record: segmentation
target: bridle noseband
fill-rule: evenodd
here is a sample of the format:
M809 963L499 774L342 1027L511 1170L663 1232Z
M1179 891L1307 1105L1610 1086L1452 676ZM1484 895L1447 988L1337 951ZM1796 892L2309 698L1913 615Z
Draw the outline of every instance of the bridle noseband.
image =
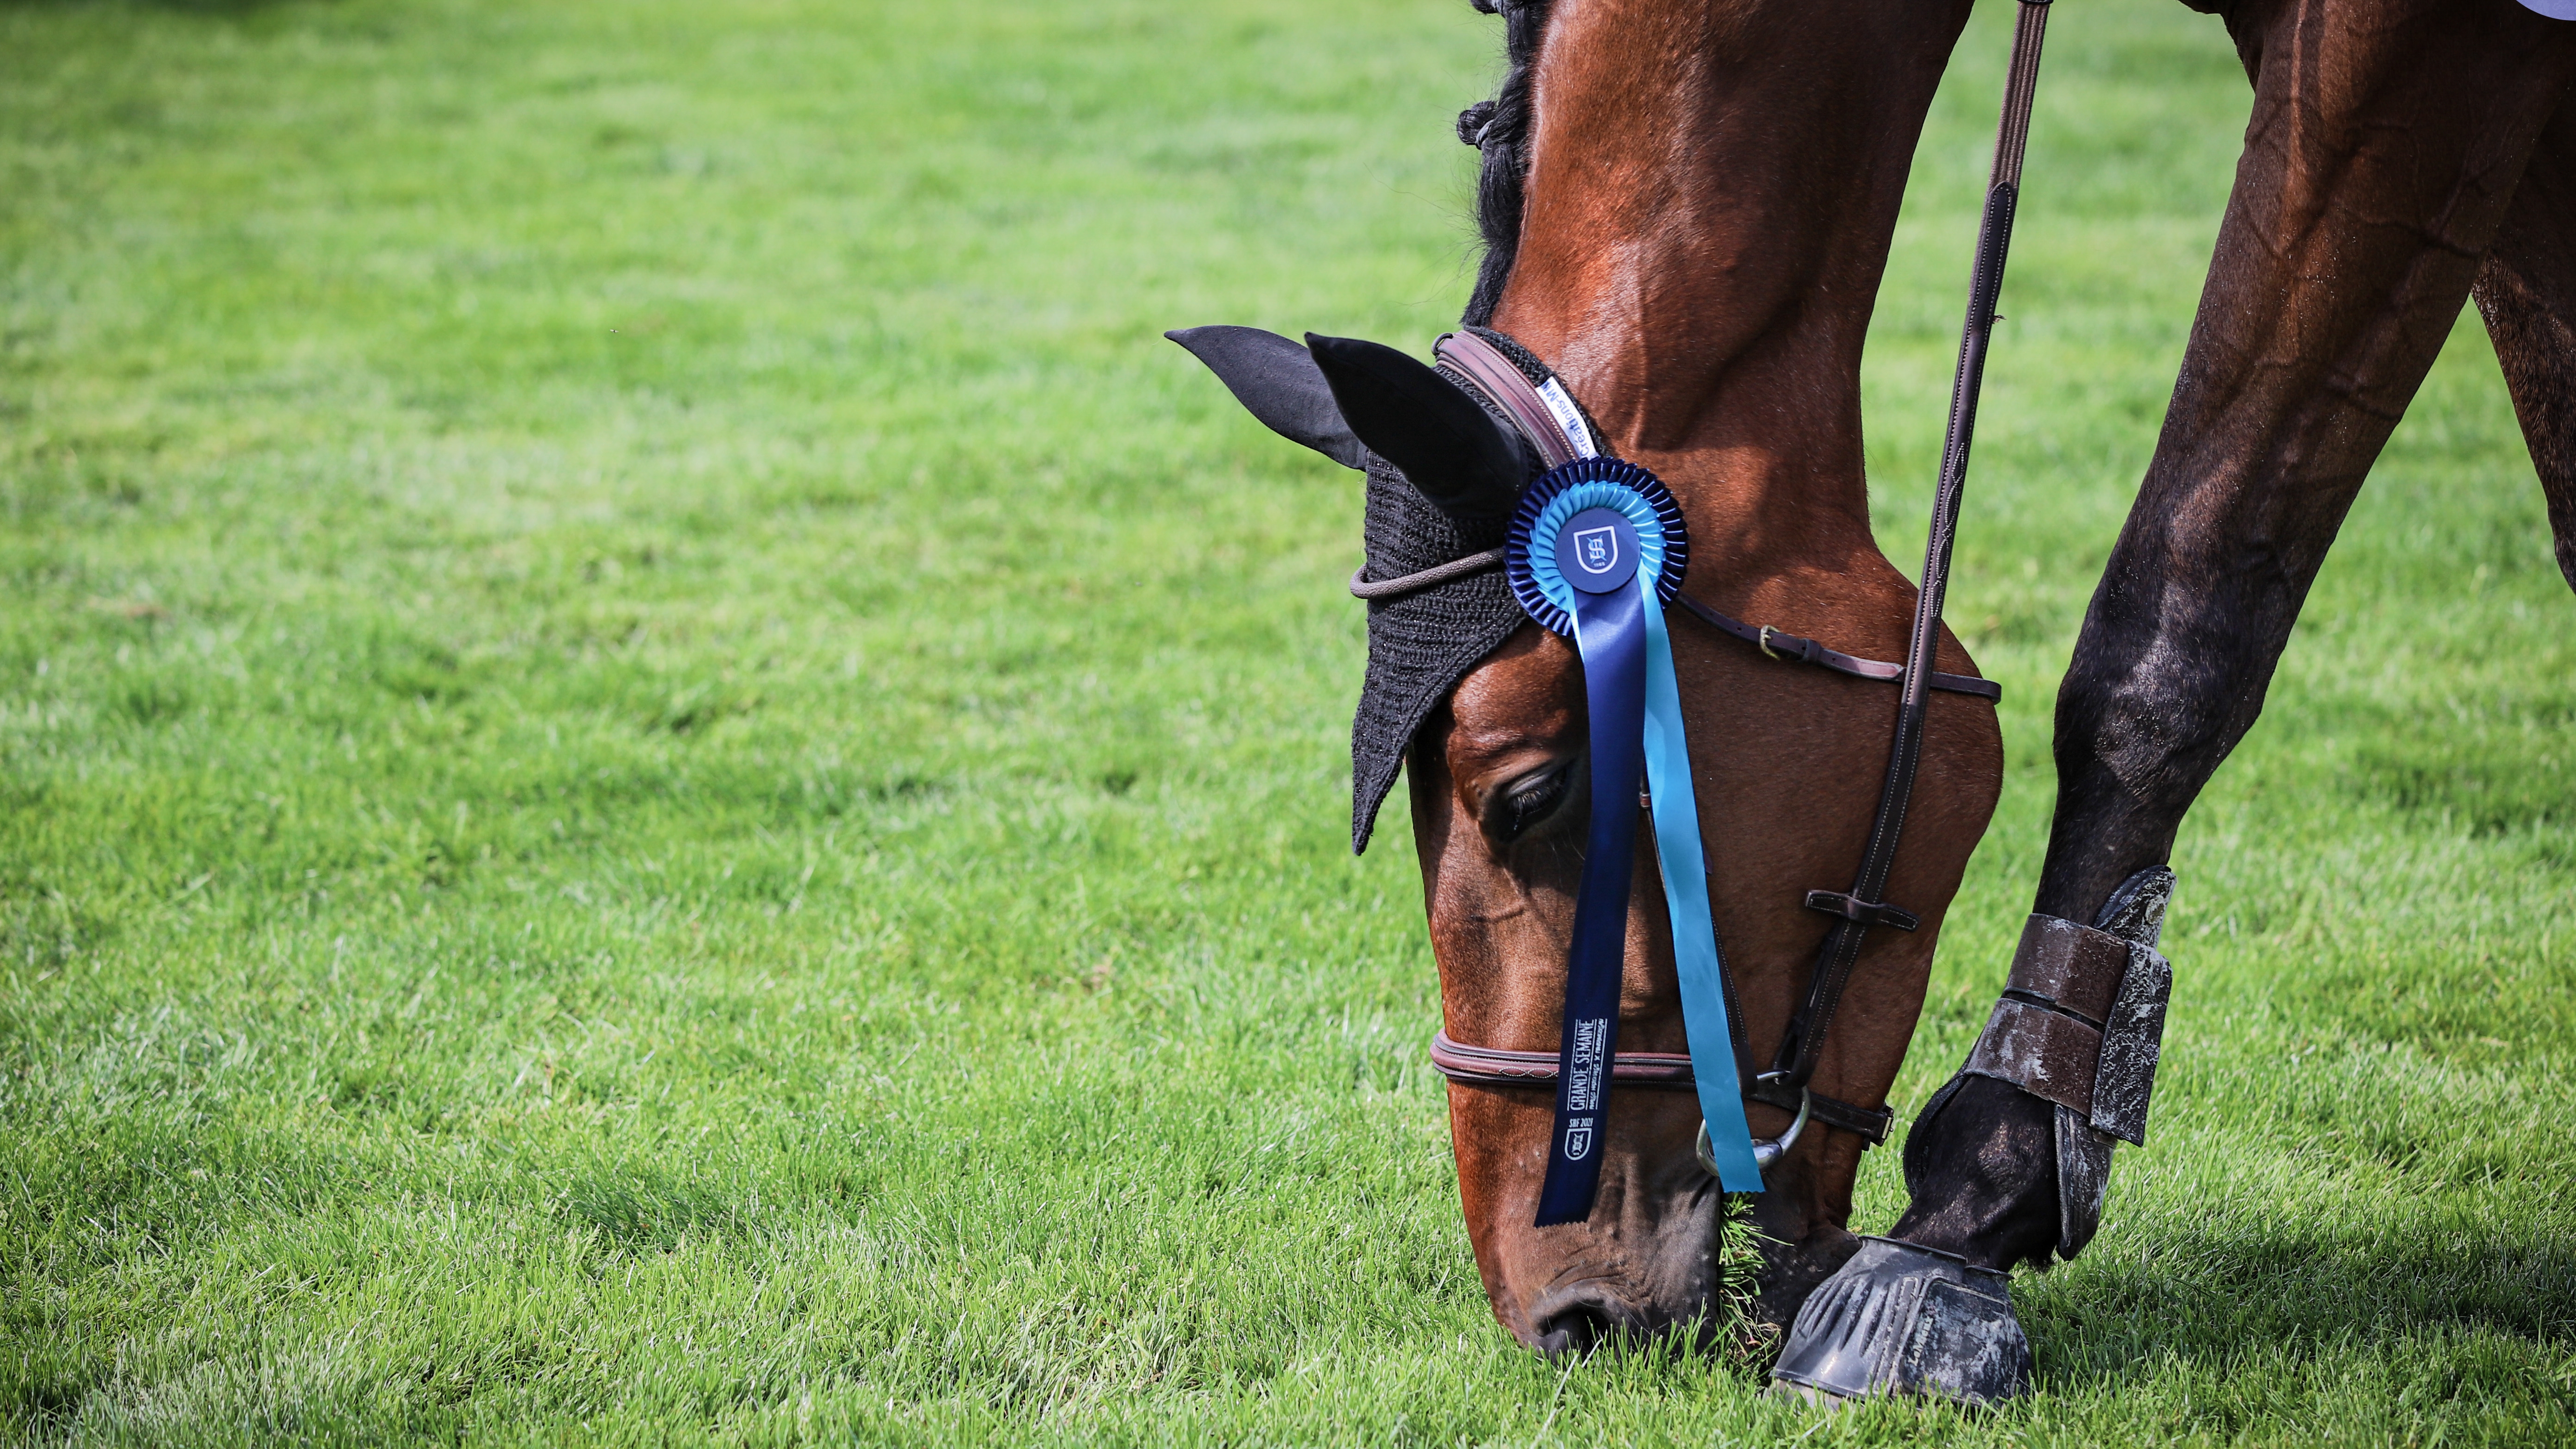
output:
M1559 1070L1559 1054L1470 1046L1456 1042L1443 1030L1435 1033L1430 1050L1430 1061L1448 1080L1465 1086L1555 1088ZM1698 1082L1688 1053L1622 1052L1614 1054L1610 1075L1614 1085L1636 1088L1695 1091ZM1767 1170L1795 1144L1812 1114L1804 1103L1789 1128L1776 1138L1754 1140L1756 1166ZM1720 1171L1704 1122L1695 1145L1695 1156L1713 1177Z

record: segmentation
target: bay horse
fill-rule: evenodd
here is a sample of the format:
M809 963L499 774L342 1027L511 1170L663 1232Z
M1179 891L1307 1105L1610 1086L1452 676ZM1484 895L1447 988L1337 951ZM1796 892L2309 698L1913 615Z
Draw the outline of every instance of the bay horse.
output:
M1778 1381L1835 1397L1898 1390L1991 1400L2026 1387L2029 1355L2000 1286L2011 1267L2073 1256L2094 1233L2114 1139L2142 1140L2167 968L2154 949L2180 820L2249 726L2327 545L2467 298L2479 302L2543 484L2561 569L2576 575L2576 25L2507 0L2216 0L2256 97L2206 287L2153 461L2088 611L2056 704L2058 800L2031 920L1992 1021L1964 1069L1923 1108L1904 1147L1910 1206L1883 1239L1850 1231L1851 1187L1916 1024L1943 916L1997 799L2003 756L1991 706L1967 687L1930 697L1914 794L1883 893L1850 973L1851 988L1813 1065L1814 1124L1745 1083L1750 1130L1781 1146L1751 1210L1763 1258L1754 1313L1789 1330ZM1830 14L1788 0L1473 0L1504 19L1509 69L1496 97L1461 116L1460 135L1483 152L1477 211L1487 248L1465 321L1530 374L1558 382L1606 449L1663 479L1687 522L1695 613L1755 629L1672 626L1713 919L1745 1038L1778 1040L1800 1011L1829 921L1809 907L1864 849L1896 725L1886 672L1801 665L1904 658L1916 591L1873 541L1862 464L1859 363L1914 147L1969 6L1965 0L1855 0ZM1541 1352L1582 1351L1612 1335L1715 1331L1723 1193L1693 1149L1703 1113L1686 1093L1620 1089L1606 1126L1598 1196L1582 1221L1532 1226L1550 1150L1550 1098L1506 1064L1557 1059L1590 789L1583 669L1567 640L1530 622L1476 563L1544 459L1458 373L1367 342L1210 328L1175 334L1272 428L1369 474L1371 668L1354 737L1356 849L1402 765L1441 987L1453 1144L1473 1250L1498 1322ZM1621 1080L1645 1087L1688 1047L1653 838L1640 823L1618 996ZM1974 681L1967 651L1943 629L1933 667Z

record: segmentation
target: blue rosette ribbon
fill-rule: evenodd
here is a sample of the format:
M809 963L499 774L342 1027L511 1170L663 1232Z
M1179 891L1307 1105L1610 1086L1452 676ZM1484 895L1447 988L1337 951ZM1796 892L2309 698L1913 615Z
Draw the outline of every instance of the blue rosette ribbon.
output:
M1689 552L1682 514L1660 479L1623 459L1591 456L1557 467L1528 487L1506 538L1506 574L1519 603L1543 627L1573 640L1584 663L1591 755L1591 815L1568 964L1554 1129L1536 1221L1541 1226L1588 1219L1598 1186L1618 1021L1640 776L1646 781L1697 1091L1721 1187L1730 1192L1761 1192L1763 1184L1741 1098L1677 683L1663 609L1678 595Z

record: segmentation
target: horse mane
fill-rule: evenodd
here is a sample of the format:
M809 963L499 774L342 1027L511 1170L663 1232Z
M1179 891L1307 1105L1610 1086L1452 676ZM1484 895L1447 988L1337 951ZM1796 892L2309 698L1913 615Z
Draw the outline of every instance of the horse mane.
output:
M1478 102L1461 113L1456 124L1461 141L1479 148L1482 158L1476 205L1477 225L1485 247L1476 282L1462 320L1468 326L1488 326L1510 273L1522 224L1532 113L1530 93L1538 49L1553 0L1469 0L1479 12L1500 15L1505 23L1507 69L1494 99Z

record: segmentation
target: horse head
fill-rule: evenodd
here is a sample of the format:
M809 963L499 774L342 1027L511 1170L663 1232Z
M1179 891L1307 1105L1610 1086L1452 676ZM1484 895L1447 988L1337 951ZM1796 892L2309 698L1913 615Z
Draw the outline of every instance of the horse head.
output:
M1505 201L1514 226L1469 315L1516 358L1543 359L1605 447L1663 479L1689 528L1688 619L1669 628L1710 905L1749 1055L1767 1060L1789 1034L1834 921L1814 901L1852 885L1888 769L1898 691L1857 664L1905 657L1915 592L1874 543L1860 463L1858 357L1913 142L1965 8L1879 4L1825 26L1775 0L1718 5L1632 0L1565 9L1513 6L1515 72L1484 121L1486 222ZM1563 1036L1569 952L1596 799L1584 669L1575 647L1522 614L1492 573L1418 573L1490 551L1542 462L1529 434L1444 371L1372 342L1206 327L1175 334L1272 429L1369 475L1369 564L1354 593L1402 574L1433 583L1371 604L1372 661L1355 742L1355 847L1403 765L1448 1040L1499 1059L1555 1059ZM1639 818L1619 967L1617 1050L1646 1064L1613 1084L1589 1217L1538 1227L1557 1102L1547 1083L1452 1069L1449 1101L1462 1204L1496 1318L1534 1349L1580 1351L1606 1336L1712 1324L1726 1196L1697 1153L1701 1100L1653 1080L1652 1064L1690 1049L1655 835ZM1920 776L1881 899L1908 928L1869 928L1807 1084L1826 1110L1767 1167L1751 1216L1763 1251L1759 1316L1780 1324L1860 1243L1846 1228L1859 1158L1885 1131L1884 1105L1918 1015L1939 927L2001 784L2000 736L1986 701L1949 693L1929 705ZM1749 1085L1744 1117L1757 1138L1787 1139L1797 1114ZM1972 673L1962 646L1942 633L1935 667Z

